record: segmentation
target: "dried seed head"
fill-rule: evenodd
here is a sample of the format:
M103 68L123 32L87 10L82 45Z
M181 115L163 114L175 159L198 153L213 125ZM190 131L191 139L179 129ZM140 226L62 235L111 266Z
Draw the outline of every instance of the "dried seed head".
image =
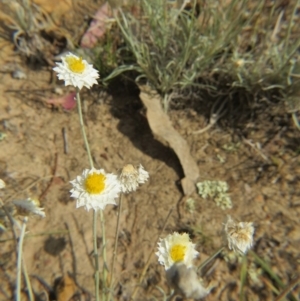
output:
M242 67L244 66L245 62L245 60L241 59L237 59L234 63L237 68Z
M121 186L121 190L123 193L127 193L135 191L138 188L139 184L143 184L149 179L149 175L147 171L146 171L140 163L139 167L135 167L131 164L126 164L120 172L118 176L118 180L119 180Z
M241 222L237 223L233 221L233 220L229 215L228 218L224 228L227 237L229 249L244 254L252 247L253 243L253 241L254 227L252 222Z

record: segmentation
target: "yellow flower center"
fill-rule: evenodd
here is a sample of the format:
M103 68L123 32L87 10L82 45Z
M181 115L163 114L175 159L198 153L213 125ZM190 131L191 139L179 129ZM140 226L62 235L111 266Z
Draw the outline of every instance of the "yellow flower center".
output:
M68 67L72 72L77 73L82 73L85 69L85 64L83 62L81 57L79 58L71 56L70 57L66 57L65 60L68 65Z
M105 182L106 178L105 175L96 173L90 173L85 180L85 187L86 191L90 194L98 194L102 192L105 188Z
M177 244L173 246L170 251L170 255L172 259L174 262L183 261L185 256L186 248L186 246L179 244Z

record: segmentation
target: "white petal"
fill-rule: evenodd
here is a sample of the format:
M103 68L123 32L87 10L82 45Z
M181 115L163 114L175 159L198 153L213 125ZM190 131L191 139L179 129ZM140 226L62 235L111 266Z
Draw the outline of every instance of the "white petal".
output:
M88 64L86 60L81 60L85 67L85 70L81 73L77 73L70 70L67 62L66 61L67 58L72 57L78 59L80 58L70 53L63 57L62 59L62 63L55 63L58 65L53 69L57 74L57 75L60 80L64 80L66 86L71 85L80 89L84 86L88 88L89 88L93 85L98 83L96 79L100 77L99 76L98 71L93 68L92 65Z
M175 262L174 261L171 257L170 253L174 245L181 245L185 247L186 251L184 257L183 262L187 267L191 267L193 265L192 262L195 257L199 254L195 249L195 244L192 243L187 233L180 234L176 232L175 231L172 235L170 234L165 238L160 240L158 244L158 252L156 252L157 257L158 255L158 260L160 264L164 265L166 270L170 268Z
M88 211L91 209L98 210L104 210L106 205L111 204L116 204L115 200L118 196L121 189L120 184L117 179L117 176L112 174L106 174L103 169L98 170L94 168L95 169L87 170L89 169L84 170L81 176L77 176L76 179L70 182L74 187L70 190L71 196L77 198L76 208L83 207ZM106 177L104 190L97 194L91 194L85 190L85 179L92 173L102 174Z

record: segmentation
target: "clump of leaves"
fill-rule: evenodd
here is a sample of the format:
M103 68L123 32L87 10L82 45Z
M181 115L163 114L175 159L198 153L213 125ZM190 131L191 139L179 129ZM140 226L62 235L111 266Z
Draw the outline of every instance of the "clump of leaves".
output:
M125 59L124 56L126 56L126 49L122 48L123 49L118 49L120 42L120 34L119 29L115 26L111 26L110 30L107 31L106 34L93 50L93 61L95 66L99 71L101 78L106 77L118 67L123 61Z
M294 113L300 107L298 99L299 92L298 85L300 78L299 54L297 50L300 46L299 29L299 18L296 12L300 1L291 1L285 4L275 2L261 1L190 1L189 8L185 0L182 6L173 4L181 1L141 0L138 14L121 10L119 15L115 16L125 43L121 49L125 48L128 54L104 81L108 80L130 70L136 70L135 80L144 79L163 96L163 104L166 111L172 99L179 99L186 94L195 95L195 90L199 99L205 95L205 101L215 101L221 95L226 102L235 95L242 95L248 99L267 98L273 97L288 100L290 113Z
M229 187L228 186L227 182L221 181L211 181L207 180L202 182L197 183L198 192L201 197L205 199L210 198L211 198L216 202L217 206L221 207L223 210L232 208L232 202L230 197L227 192Z
M192 86L202 87L204 89L215 89L213 85L199 83L198 78L206 73L209 68L224 55L222 50L231 43L239 31L237 24L243 22L241 13L236 15L235 7L239 1L233 1L225 14L221 17L210 7L205 6L201 14L205 18L201 21L198 17L196 10L197 2L193 1L189 11L184 6L180 7L172 6L169 2L157 0L151 1L141 0L141 12L139 16L121 11L117 21L127 46L136 60L133 64L119 66L106 80L111 78L125 71L134 69L140 74L139 79L144 78L158 91L164 96L164 107L167 111L172 92L185 89ZM226 22L226 34L222 31ZM207 22L212 24L203 26Z

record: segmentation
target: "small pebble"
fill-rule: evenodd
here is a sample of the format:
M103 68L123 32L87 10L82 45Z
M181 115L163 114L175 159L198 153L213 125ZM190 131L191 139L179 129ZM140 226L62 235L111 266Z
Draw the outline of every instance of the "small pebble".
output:
M289 232L288 236L291 240L296 241L300 241L300 231L299 233L298 229L294 228L296 229L293 229L293 230Z
M295 176L297 175L288 173L284 175L285 180L291 182L295 180Z
M1 141L5 138L6 138L7 135L4 133L0 132L0 141Z
M16 79L26 79L27 77L27 75L22 70L18 69L14 70L12 73L12 77Z
M59 87L55 87L54 89L54 93L58 95L63 95L64 93L63 89Z
M252 191L252 189L249 184L245 183L244 184L245 193L250 194ZM237 176L236 178L238 178Z
M257 202L261 203L264 202L264 196L261 194L260 194L256 196L254 200Z

